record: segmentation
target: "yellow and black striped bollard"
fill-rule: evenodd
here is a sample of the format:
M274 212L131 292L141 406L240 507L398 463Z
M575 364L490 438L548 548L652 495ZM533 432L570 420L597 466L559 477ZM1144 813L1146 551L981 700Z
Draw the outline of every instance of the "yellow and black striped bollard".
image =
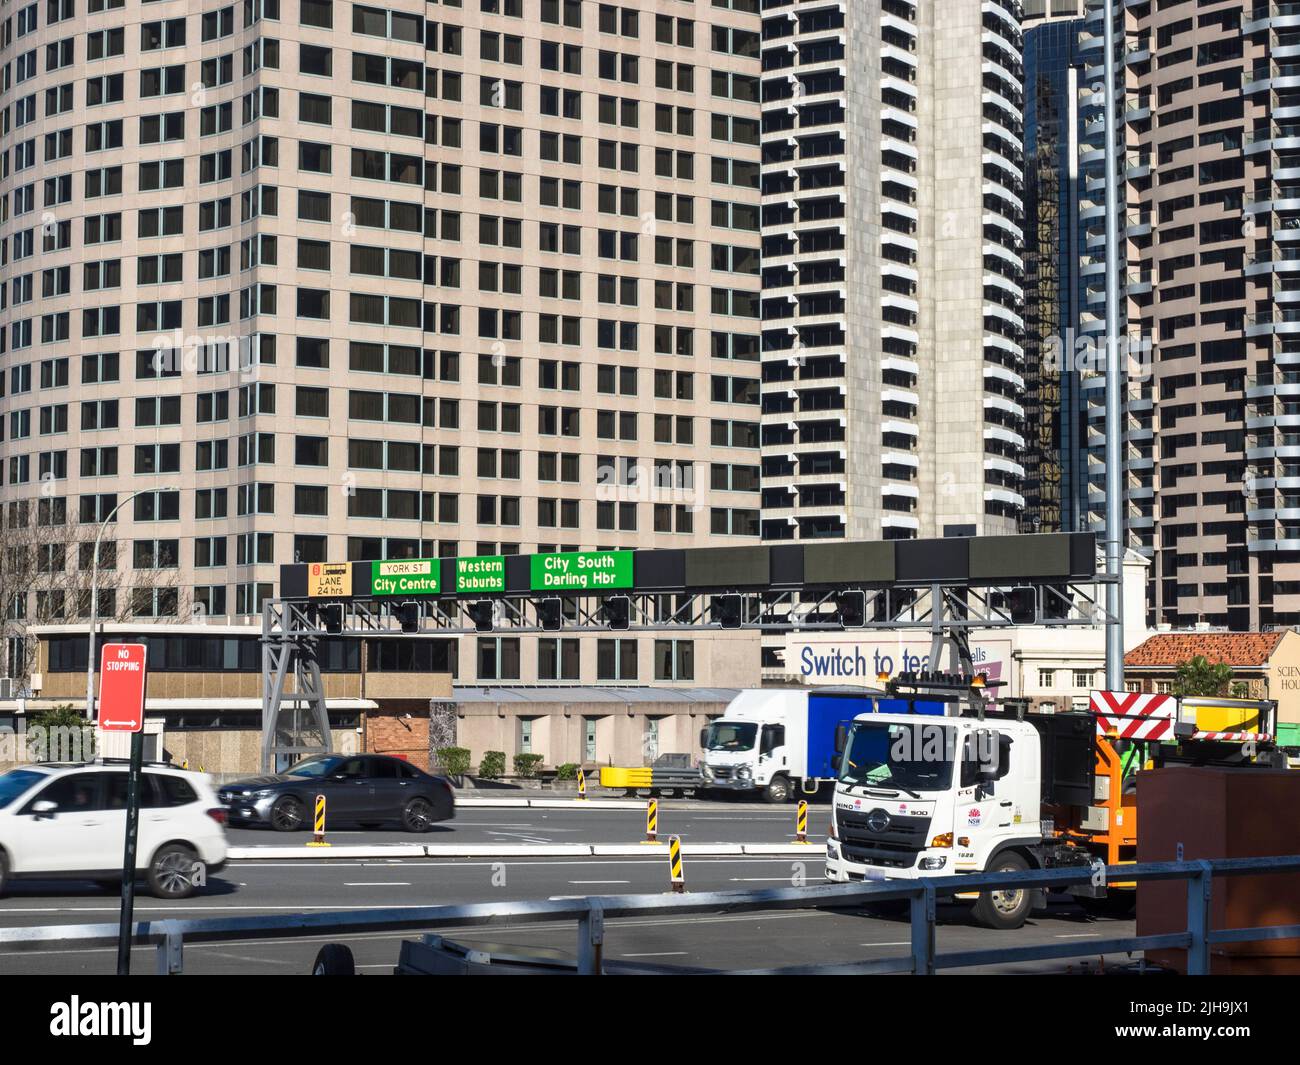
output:
M680 837L674 835L669 838L670 875L673 893L685 893L684 873L681 852L681 846Z
M326 797L322 794L318 794L315 799L314 822L313 830L314 838L307 846L318 847L326 847L331 846L325 839Z
M586 791L586 783L585 774L582 768L577 768L577 783L578 789L577 800L586 800L587 796Z
M646 837L643 841L644 844L657 844L657 800L653 798L648 800L646 815Z
M810 844L807 836L808 814L808 804L806 800L800 800L797 806L796 825L796 844Z

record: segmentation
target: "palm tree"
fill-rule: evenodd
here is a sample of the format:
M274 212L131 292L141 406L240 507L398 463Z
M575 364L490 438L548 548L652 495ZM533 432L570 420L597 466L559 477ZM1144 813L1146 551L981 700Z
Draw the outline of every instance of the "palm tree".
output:
M1217 696L1226 695L1233 678L1233 669L1225 663L1211 664L1204 656L1198 655L1177 667L1177 676L1173 686L1174 694L1182 696Z

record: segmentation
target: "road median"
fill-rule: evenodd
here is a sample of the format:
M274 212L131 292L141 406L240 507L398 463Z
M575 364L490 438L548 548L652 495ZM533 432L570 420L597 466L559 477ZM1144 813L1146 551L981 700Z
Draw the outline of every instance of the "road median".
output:
M442 843L426 844L333 845L321 848L302 845L267 845L230 847L227 857L230 861L299 860L425 858L639 857L660 855L667 852L666 843L644 844L551 844ZM820 857L825 853L821 846L788 844L682 843L683 855L698 857L763 857L797 855Z

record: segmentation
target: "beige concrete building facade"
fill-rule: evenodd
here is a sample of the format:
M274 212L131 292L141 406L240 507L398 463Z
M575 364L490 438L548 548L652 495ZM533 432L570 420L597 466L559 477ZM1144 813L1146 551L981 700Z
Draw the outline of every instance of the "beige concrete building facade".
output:
M0 12L0 261L1 391L0 496L7 545L28 547L30 577L11 589L4 675L25 676L32 648L16 644L26 625L85 617L93 533L120 503L99 558L107 573L99 613L120 620L255 622L284 562L751 543L759 537L759 18L755 2L496 0L346 4L323 0L262 0L241 4L88 0L83 4L10 4ZM528 639L512 672L468 640L436 665L471 681L516 681L546 674L545 651ZM598 649L583 642L578 676L596 680ZM652 678L653 640L641 638L639 684Z

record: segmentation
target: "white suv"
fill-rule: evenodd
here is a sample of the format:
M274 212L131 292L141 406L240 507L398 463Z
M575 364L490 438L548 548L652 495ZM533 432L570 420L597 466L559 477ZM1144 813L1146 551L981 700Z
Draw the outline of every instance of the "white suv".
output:
M16 768L0 776L0 896L11 879L90 879L107 886L120 885L125 843L128 767L124 762L100 761L82 764L37 764ZM224 828L226 813L207 775L152 763L143 768L137 848L137 874L144 877L156 898L184 899L226 862L227 846Z

